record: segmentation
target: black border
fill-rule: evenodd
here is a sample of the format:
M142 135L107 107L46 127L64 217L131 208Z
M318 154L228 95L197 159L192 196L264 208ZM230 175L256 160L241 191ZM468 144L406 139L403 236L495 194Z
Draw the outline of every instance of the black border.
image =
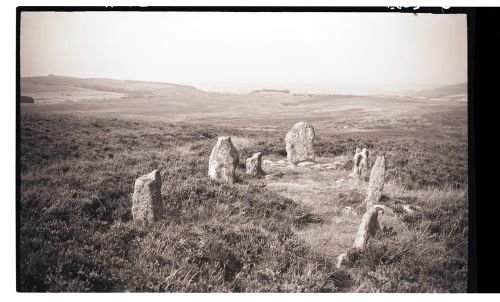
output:
M478 9L470 7L454 7L447 9L439 7L421 7L417 9L413 7L340 7L318 6L152 6L148 7L130 6L18 6L16 10L16 291L21 293L20 282L20 184L20 94L20 44L21 12L44 12L48 11L61 12L103 11L144 12L298 12L347 12L370 13L404 13L463 14L467 14L468 64L468 173L469 180L468 185L469 224L468 235L468 269L467 292L471 293L478 292L478 275L476 203L476 168L475 137L478 131L475 127L476 115L476 104L474 100L477 94L476 89L477 85L473 80L479 75L475 63L478 59L476 40L476 13ZM491 291L491 288L480 288L482 290Z

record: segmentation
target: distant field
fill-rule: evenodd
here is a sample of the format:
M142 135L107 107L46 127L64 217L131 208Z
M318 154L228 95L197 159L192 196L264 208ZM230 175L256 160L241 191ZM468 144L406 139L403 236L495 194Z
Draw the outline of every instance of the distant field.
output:
M283 93L221 94L202 92L183 86L176 96L145 95L111 100L21 105L21 179L20 222L21 254L20 287L24 291L277 292L466 292L468 227L467 214L467 108L464 102L449 100L434 102L424 99L393 97L298 95ZM351 266L340 269L335 268L336 257L351 246L363 211L367 183L355 184L346 177L352 167L352 156L356 147L368 147L372 158L385 153L387 161L386 184L381 202L390 210L379 219L384 228ZM317 132L314 144L318 162L340 161L343 165L335 170L316 170L306 167L293 169L264 165L264 170L272 179L248 177L244 172L244 159L261 150L265 160L277 161L286 159L284 136L291 125L302 120L311 122ZM163 181L162 196L166 218L148 227L133 224L130 210L134 179L154 169L160 169ZM230 135L239 152L238 181L235 185L218 184L207 178L209 154L218 136ZM412 214L403 212L402 205L412 205L417 211ZM345 206L351 206L357 214L344 214Z

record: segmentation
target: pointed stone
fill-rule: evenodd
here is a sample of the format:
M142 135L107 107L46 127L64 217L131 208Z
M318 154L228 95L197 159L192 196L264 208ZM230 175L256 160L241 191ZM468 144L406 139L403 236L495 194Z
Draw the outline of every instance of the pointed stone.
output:
M209 160L209 169L208 173L209 177L215 180L227 183L232 185L235 181L235 171L237 166L239 162L239 157L238 153L236 149L233 145L230 137L219 137L217 143L213 148Z

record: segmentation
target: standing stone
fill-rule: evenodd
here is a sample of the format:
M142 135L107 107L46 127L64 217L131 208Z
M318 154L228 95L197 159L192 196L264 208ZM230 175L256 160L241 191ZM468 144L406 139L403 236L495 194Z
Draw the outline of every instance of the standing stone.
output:
M210 178L223 182L231 184L235 183L235 169L239 162L239 157L238 153L236 149L233 145L230 137L219 137L216 144L212 150L209 161L209 167L208 174Z
M301 162L306 161L315 161L315 156L313 146L313 142L315 134L313 127L309 124L305 122L299 122L292 127L288 132L285 138L286 146L287 158L289 162L295 165Z
M374 204L378 203L382 195L382 191L384 186L386 165L384 156L378 156L372 168L368 187L367 192L367 199L366 197L367 204L367 208Z
M366 173L368 169L368 159L369 153L367 149L366 148L360 149L361 148L356 148L355 154L353 158L353 169L351 173L350 172L350 177L360 180L362 175L366 174Z
M142 176L136 179L134 189L132 200L132 213L133 219L146 222L152 222L160 219L163 215L163 208L161 198L161 185L162 183L160 174L158 170L155 170L150 173Z
M360 175L365 173L368 169L369 152L368 151L366 148L363 148L361 152L360 151L361 157L359 164L360 173Z
M261 175L263 174L262 167L262 152L257 152L259 153L255 153L252 157L246 159L246 173L250 175L255 175L253 176Z
M361 172L360 165L362 157L361 150L360 148L356 148L355 154L353 158L353 169L350 175L352 177L356 179L359 179L361 175Z
M378 214L380 210L383 214L383 206L378 205L374 205L369 208L365 213L362 218L358 231L355 242L353 247L357 249L362 249L365 245L368 239L376 234L381 229L380 225L378 221Z

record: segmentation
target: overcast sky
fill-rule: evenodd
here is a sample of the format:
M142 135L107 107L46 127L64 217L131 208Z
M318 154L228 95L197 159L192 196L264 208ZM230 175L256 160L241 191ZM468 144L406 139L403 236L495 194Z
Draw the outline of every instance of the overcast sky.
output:
M220 90L266 88L288 88L299 90L309 87L323 87L334 83L355 86L404 87L453 84L467 81L467 27L465 15L449 15L381 13L248 13L190 12L23 12L21 20L21 77L52 74L82 77L100 77L170 82L195 85L203 89Z

